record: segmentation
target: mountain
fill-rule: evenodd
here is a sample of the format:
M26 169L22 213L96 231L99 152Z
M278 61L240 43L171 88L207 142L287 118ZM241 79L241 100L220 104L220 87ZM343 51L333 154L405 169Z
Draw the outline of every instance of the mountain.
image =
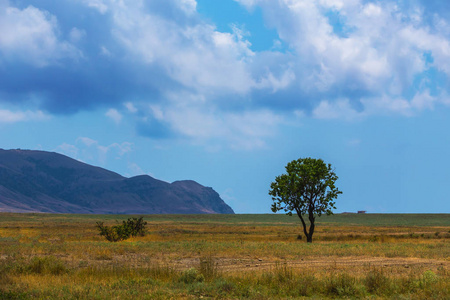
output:
M6 150L0 149L0 212L33 212L66 213L123 214L200 214L215 213L234 214L233 210L228 206L212 188L203 186L194 181L187 180L169 183L144 175L128 178L108 170L86 164L63 155L51 152L27 150Z

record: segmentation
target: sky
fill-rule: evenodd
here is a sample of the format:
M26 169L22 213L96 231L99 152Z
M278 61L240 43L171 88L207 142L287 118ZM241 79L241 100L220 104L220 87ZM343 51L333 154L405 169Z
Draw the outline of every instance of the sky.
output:
M336 213L364 210L370 213L449 213L450 155L450 1L444 0L197 0L0 0L0 148L54 151L87 163L109 169L127 177L144 174L169 182L190 179L211 187L238 213L270 213L271 199L268 193L271 183L289 161L304 157L321 158L332 165L339 178L337 185L343 193L336 201Z

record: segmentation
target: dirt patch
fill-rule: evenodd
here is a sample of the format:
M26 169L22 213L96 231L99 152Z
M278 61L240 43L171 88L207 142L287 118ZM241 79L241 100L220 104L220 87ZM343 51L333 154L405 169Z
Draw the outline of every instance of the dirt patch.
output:
M428 269L435 270L439 268L450 269L450 261L415 258L395 258L373 257L330 257L326 259L309 259L287 260L273 260L261 258L256 259L250 258L215 258L214 261L221 272L231 273L261 270L259 271L269 271L281 266L285 265L293 269L320 269L326 271L351 270L355 273L364 272L374 267L378 268L403 269L406 271L411 268ZM199 266L199 258L184 258L171 261L172 266L177 269L182 269Z

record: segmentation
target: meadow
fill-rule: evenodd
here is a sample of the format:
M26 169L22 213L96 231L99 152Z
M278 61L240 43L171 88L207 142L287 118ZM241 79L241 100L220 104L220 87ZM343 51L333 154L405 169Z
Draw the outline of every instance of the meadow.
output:
M101 237L95 225L98 220L112 226L132 216L123 215L13 214L0 212L0 299L300 299L305 298L322 299L327 298L380 299L450 299L450 214L341 214L319 217L312 245L297 236L302 232L298 218L278 214L258 215L145 215L147 234L143 237L133 237L124 241L112 243Z

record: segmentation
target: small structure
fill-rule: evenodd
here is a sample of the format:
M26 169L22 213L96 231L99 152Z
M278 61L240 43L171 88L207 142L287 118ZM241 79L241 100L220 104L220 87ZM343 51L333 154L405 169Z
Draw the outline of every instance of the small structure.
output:
M367 212L364 210L360 210L362 211L357 211L358 214L364 214Z

